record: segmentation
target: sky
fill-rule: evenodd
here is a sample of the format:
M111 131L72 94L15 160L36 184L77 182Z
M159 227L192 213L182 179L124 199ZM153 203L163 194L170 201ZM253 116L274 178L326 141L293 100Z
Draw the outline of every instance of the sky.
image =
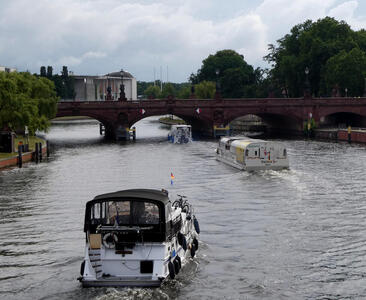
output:
M53 66L54 73L59 73L64 65L76 75L101 75L123 69L131 73L139 81L152 81L156 79L173 82L185 82L191 73L196 73L202 64L202 60L220 50L232 49L243 55L245 60L254 67L269 67L262 59L268 52L268 44L273 44L290 31L292 27L309 19L315 21L327 15L346 22L355 30L366 28L366 0L179 0L0 0L0 66L14 67L21 71L39 72L41 66Z

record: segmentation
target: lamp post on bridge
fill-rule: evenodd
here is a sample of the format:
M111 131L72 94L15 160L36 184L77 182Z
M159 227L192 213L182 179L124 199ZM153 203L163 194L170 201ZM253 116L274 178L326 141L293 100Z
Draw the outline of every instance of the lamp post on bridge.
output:
M305 71L306 78L304 86L304 98L311 98L311 89L309 79L308 77L309 73L309 69L310 68L306 67L304 73Z
M221 99L220 86L219 82L219 78L220 70L218 69L217 68L215 72L216 76L216 87L215 98L216 100Z

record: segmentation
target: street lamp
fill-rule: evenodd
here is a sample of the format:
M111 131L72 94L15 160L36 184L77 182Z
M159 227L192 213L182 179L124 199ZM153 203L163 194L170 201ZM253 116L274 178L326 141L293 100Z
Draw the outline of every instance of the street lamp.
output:
M309 98L311 95L310 84L308 76L309 74L309 69L307 66L305 69L306 81L305 79L304 90L304 96L305 98Z
M348 97L348 90L349 89L345 88L345 97Z
M220 71L221 70L217 69L215 70L216 78L216 92L219 92L220 90L220 88L218 78Z

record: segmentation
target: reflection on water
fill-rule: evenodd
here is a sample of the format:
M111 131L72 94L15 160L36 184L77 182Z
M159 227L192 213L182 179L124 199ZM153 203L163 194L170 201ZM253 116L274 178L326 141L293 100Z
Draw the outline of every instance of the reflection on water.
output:
M366 196L366 184L364 178L366 163L365 146L307 141L284 141L289 151L291 169L287 171L269 171L253 173L240 172L215 160L216 141L196 141L190 144L178 145L167 143L168 128L160 126L154 119L144 119L137 124L137 142L106 143L99 134L99 123L58 124L53 126L47 136L53 146L49 161L38 165L28 164L22 169L12 169L0 172L0 298L5 299L177 299L285 299L357 299L366 297L364 279L366 272L365 254ZM194 206L201 225L200 246L198 258L188 263L175 280L165 282L159 289L98 288L82 289L77 281L84 248L83 220L85 203L97 194L129 188L167 188L171 195L185 194ZM170 172L175 176L174 184L170 185Z

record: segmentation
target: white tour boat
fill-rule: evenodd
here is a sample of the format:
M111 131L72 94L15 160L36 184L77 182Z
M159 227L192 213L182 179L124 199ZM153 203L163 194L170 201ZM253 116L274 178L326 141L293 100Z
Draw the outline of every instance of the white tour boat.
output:
M168 277L173 279L187 259L194 256L198 247L198 235L200 231L198 222L193 212L193 208L187 201L184 196L179 196L178 200L171 202L168 196L168 192L164 190L138 189L130 189L97 196L86 204L84 230L86 234L85 257L81 267L79 279L84 287L107 286L159 286L164 279Z
M178 143L182 144L183 143L187 143L192 141L192 130L191 125L173 125L172 124L171 129L168 135L168 140L173 143Z
M261 140L244 137L222 137L219 142L219 146L216 150L216 159L239 169L248 171L261 170L265 170L269 169L273 170L277 170L289 168L289 161L286 148L282 143Z

